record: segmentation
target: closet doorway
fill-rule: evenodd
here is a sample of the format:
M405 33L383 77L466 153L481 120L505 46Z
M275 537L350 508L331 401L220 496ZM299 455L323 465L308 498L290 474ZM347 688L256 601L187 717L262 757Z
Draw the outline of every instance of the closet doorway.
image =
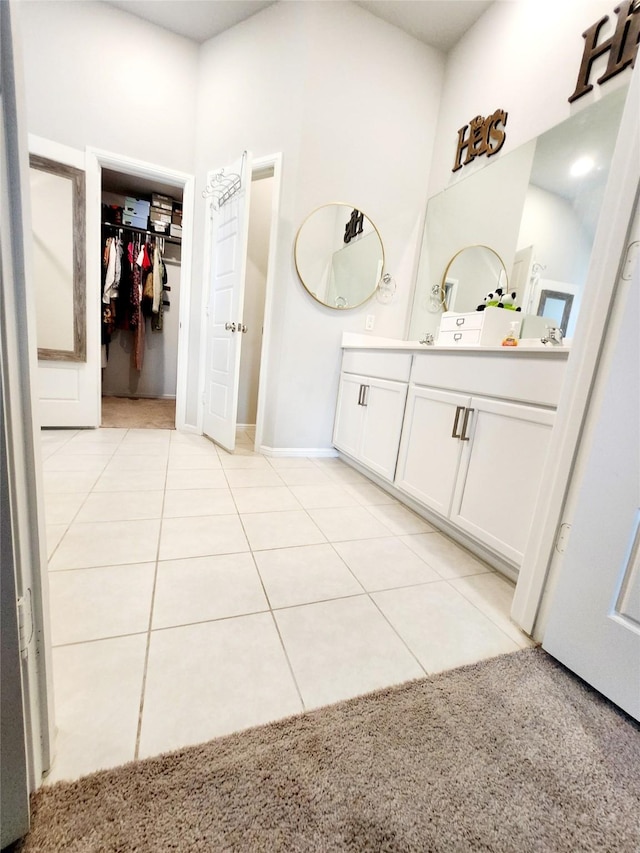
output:
M174 428L178 348L182 213L182 190L107 169L102 169L101 216L103 258L102 273L101 355L102 397L101 423L103 427L148 428Z
M95 169L91 171L95 182L95 194L100 200L100 253L95 256L96 269L100 269L100 359L99 384L101 426L108 427L176 429L184 424L186 401L184 375L188 333L186 320L188 316L194 180L192 176L115 155L94 151ZM121 241L120 284L115 290L116 298L110 299L104 288L113 278L106 279L109 266L109 240L112 248L116 240ZM144 298L145 267L157 275L159 287L153 300L153 274ZM136 317L134 286L144 299ZM133 268L139 261L145 264L134 275ZM162 263L157 263L156 248ZM136 327L143 326L142 334Z

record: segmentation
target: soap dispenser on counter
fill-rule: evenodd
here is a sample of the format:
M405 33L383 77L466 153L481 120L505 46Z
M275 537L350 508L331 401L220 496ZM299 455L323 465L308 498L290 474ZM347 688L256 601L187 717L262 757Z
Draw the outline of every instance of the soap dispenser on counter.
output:
M502 341L502 346L508 347L513 347L518 346L519 322L517 321L512 321L510 324L510 329Z

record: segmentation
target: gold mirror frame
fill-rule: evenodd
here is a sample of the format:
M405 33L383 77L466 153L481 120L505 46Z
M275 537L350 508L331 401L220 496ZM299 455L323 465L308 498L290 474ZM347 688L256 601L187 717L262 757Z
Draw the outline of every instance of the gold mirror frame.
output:
M440 297L443 311L448 311L446 285L450 268L459 256L470 249L485 249L492 253L497 259L504 274L505 288L508 292L508 275L504 261L496 250L484 244L470 244L457 251L451 258L446 267L440 285ZM496 287L500 286L500 274L497 280Z
M86 192L84 171L31 153L29 160L30 169L45 172L71 181L71 188L72 256L71 262L72 272L71 292L73 296L69 310L72 311L73 349L56 349L38 346L38 360L86 362L86 293L85 222ZM34 286L37 295L39 289Z
M343 311L359 307L369 300L377 291L384 271L385 261L384 245L380 233L370 217L357 206L343 202L330 202L319 206L310 212L305 218L298 229L294 245L294 261L297 274L303 286L309 295L317 302L325 307L335 310ZM377 235L380 246L380 268L374 286L365 298L354 304L339 305L326 302L319 298L305 279L300 268L299 257L299 246L301 234L304 228L315 214L327 207L345 207L348 211L357 211L363 215L372 229L369 233Z

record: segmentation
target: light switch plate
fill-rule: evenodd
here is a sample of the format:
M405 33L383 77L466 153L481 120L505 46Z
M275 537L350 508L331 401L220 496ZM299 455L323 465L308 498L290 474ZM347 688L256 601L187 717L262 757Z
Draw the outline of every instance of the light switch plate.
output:
M369 331L374 329L375 321L375 315L367 315L366 317L365 326L365 330Z

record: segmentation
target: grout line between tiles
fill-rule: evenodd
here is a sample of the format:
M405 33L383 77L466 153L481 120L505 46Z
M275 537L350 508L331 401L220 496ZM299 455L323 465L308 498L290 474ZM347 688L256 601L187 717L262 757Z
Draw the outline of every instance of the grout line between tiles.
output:
M82 645L82 646L111 640L137 636L141 636L147 633L146 627L144 630L138 631L133 631L103 636L61 643L52 644L52 649L58 649Z
M414 659L420 668L426 675L430 674L424 665L420 661L415 653L387 617L375 601L370 593L367 593L369 599L378 611L407 650Z
M450 583L451 588L457 592L460 595L497 628L509 639L517 645L519 646L518 642L510 636L493 616L479 606L476 601L466 595L463 591L458 589L454 584ZM523 638L531 640L515 623L512 622L514 629L521 631ZM449 580L460 580L465 578L455 578ZM465 576L468 577L477 577L477 575L472 576ZM482 573L486 575L490 573ZM495 572L490 574L496 574Z
M138 760L139 756L145 697L147 674L150 651L150 647L152 632L153 614L158 574L160 549L162 538L163 520L164 506L166 498L168 475L168 458L165 470L165 482L162 501L160 523L158 534L154 574L150 603L149 619L147 633L147 638L144 661L138 718L134 752L134 760Z
M258 564L252 550L251 554L254 564L257 573L268 605L270 614L281 645L284 656L288 667L297 693L301 703L302 712L306 711L306 705L288 652L277 621L274 610L261 574Z

